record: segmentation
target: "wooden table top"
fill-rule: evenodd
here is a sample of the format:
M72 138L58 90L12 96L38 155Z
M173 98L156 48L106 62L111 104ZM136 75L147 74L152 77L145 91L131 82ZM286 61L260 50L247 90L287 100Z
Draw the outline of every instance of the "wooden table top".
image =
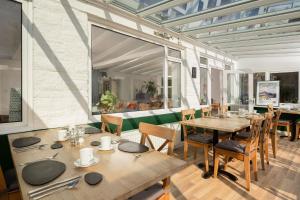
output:
M170 176L187 166L185 161L178 159L156 151L145 152L141 157L137 158L132 154L119 151L116 144L114 151L99 151L94 147L94 155L101 160L96 165L86 168L76 168L73 163L79 156L79 149L85 147L91 147L89 142L97 140L104 135L111 135L107 133L86 135L84 143L79 147L72 147L69 141L63 142L64 147L56 150L51 150L50 145L54 143L57 133L55 128L50 130L36 131L9 135L9 142L12 150L11 144L14 139L26 136L36 136L41 138L40 144L48 144L44 150L32 150L20 153L11 150L13 159L16 169L22 195L24 200L29 200L27 192L38 187L32 186L25 183L21 175L23 166L19 164L47 157L59 152L56 160L66 164L66 171L58 178L50 183L59 181L76 176L85 174L89 172L98 172L103 174L104 178L102 182L95 186L89 186L82 178L75 189L62 191L50 196L42 199L65 199L84 200L95 199L99 200L120 199L126 199L135 194L144 190L159 181ZM119 139L119 137L112 135L112 139Z
M249 120L245 118L234 117L226 118L219 118L209 117L207 118L197 118L192 120L182 121L181 122L182 125L186 125L191 126L208 129L221 131L228 132L236 132L250 126L250 120Z

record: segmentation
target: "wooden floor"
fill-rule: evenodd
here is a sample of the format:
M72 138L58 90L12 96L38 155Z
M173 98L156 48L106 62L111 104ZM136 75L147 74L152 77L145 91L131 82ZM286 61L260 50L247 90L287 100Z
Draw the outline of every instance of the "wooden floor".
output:
M235 161L228 164L228 171L237 176L239 180L234 182L222 176L216 178L202 179L203 170L198 168L196 164L192 161L193 154L191 150L189 153L189 161L190 165L187 168L176 174L172 178L172 186L171 191L172 195L172 199L180 200L213 199L217 200L248 199L252 200L257 199L263 199L265 200L272 199L293 200L300 199L300 139L296 142L291 142L286 138L281 138L279 142L279 151L276 159L274 159L270 146L269 150L270 160L270 166L266 165L265 172L261 168L260 160L258 158L258 165L259 169L258 174L258 182L254 181L253 172L251 168L251 191L247 192L244 187L245 185L243 163L239 161ZM199 150L197 162L202 162L203 155L202 150ZM177 156L182 158L183 149L176 149Z

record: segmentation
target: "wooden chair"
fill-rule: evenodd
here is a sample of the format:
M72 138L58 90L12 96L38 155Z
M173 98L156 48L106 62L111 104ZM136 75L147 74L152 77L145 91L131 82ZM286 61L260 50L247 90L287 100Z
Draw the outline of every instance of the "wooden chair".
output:
M228 112L229 108L228 105L221 105L219 111L220 114L224 114L224 113Z
M141 122L139 125L139 130L142 135L141 138L141 144L145 144L147 140L153 150L155 148L152 141L149 136L153 136L165 139L165 141L156 151L160 151L164 149L164 147L168 146L168 149L167 154L169 155L173 155L174 145L175 143L176 133L174 129L172 129L151 124ZM157 199L161 200L164 199L166 200L170 198L169 194L170 186L170 176L162 181L163 183L164 184L158 183L157 183L146 190L137 194L130 198L128 198L132 200L149 199Z
M264 170L265 168L264 161L266 159L268 165L269 163L268 144L269 142L271 127L272 126L273 112L267 112L269 113L265 113L265 119L263 125L263 127L259 143L260 145L260 156L262 168ZM265 155L265 159L264 158Z
M255 118L252 120L251 135L246 141L244 144L234 140L229 140L221 142L215 145L215 149L214 172L214 178L216 178L218 173L219 158L222 154L225 158L225 163L224 168L226 171L226 167L228 160L229 157L235 158L244 162L245 174L246 184L246 188L249 192L250 190L250 160L252 160L252 162L254 173L255 180L257 180L257 150L261 125L261 121L259 118Z
M281 110L279 109L277 109L275 113L275 119L273 121L272 125L272 129L270 133L272 148L274 158L276 158L277 153L278 139L277 129L279 120L281 115Z
M291 125L292 125L291 121L287 120L279 120L277 126L278 127L285 127L289 138L290 136L291 138Z
M3 200L22 200L17 179L15 172L15 170L9 170L4 173L3 172L1 166L0 167L0 199Z
M299 139L300 133L300 124L299 120L296 124L296 140Z
M267 107L268 112L274 112L274 109L273 104L268 104Z
M121 135L123 120L121 117L112 116L110 115L102 114L101 116L101 120L102 124L101 129L102 132L106 132L107 131L114 134L115 132L117 136L119 136ZM116 128L113 132L111 129L110 125L115 125L116 127Z
M201 117L210 117L211 115L211 107L203 107L201 110Z
M212 139L213 139L212 135L205 135L207 134L197 132L194 128L190 131L189 132L188 127L183 125L184 141L184 160L187 160L188 154L188 147L189 145L193 147L194 147L194 159L198 158L197 157L197 152L198 148L204 148L204 153L205 171L207 172L209 169L209 158L208 160L209 155L208 153L210 148L212 147ZM188 120L195 119L195 109L190 109L186 110L182 110L181 113L182 117L182 121Z

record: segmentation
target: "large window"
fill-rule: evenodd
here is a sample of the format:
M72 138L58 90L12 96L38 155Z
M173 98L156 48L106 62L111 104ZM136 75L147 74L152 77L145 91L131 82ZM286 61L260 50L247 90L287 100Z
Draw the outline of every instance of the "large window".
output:
M270 76L270 80L275 81L280 81L280 103L298 103L298 96L299 76L298 78L299 74L298 72L290 72L286 73L271 73Z
M99 27L92 25L92 114L106 113L140 111L159 109L165 108L164 102L168 102L167 107L171 108L176 107L180 107L181 98L180 81L181 62L169 61L165 67L165 47L126 35ZM180 51L172 49L168 49L169 56L176 60L181 56ZM163 76L166 69L168 72L167 77ZM167 90L163 89L167 86ZM168 91L166 95L164 91Z
M22 56L22 8L21 4L14 1L8 0L0 0L0 68L0 123L18 122L22 121Z
M235 81L235 74L233 73L228 73L227 76L227 103L231 104L236 103L234 99L234 86L236 82Z
M248 84L248 74L239 74L239 103L243 105L248 105L249 101Z
M209 69L205 68L200 67L200 104L203 105L207 105L208 103L208 93L207 95L208 91L208 70Z
M253 76L253 94L254 98L256 98L257 92L257 82L261 81L265 81L265 73L254 73Z

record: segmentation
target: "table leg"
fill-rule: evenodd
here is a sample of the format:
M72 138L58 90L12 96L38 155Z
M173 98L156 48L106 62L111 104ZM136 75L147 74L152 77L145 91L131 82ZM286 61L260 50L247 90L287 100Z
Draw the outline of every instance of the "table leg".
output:
M214 170L214 165L215 155L214 146L218 143L219 139L218 136L218 132L219 131L215 130L213 132L213 161L211 166L210 164L209 171L205 173L204 172L203 178L206 179L211 178L209 177L213 176ZM231 180L234 181L238 180L238 178L232 174L223 170L224 167L222 166L220 166L218 170L218 173L223 175L227 177ZM204 165L202 163L198 165L198 167L203 168Z
M297 123L296 119L293 118L292 121L291 128L290 132L291 130L291 136L290 141L294 141L296 137L296 123Z

